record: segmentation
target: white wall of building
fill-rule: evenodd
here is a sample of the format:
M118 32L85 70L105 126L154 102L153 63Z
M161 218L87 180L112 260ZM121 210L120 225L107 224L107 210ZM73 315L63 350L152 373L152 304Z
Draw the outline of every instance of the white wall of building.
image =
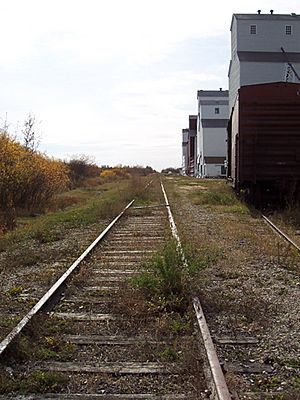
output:
M231 28L231 60L229 68L229 110L230 114L235 101L238 90L241 86L252 84L276 82L286 80L288 67L286 58L281 49L283 47L289 60L293 65L300 76L300 15L264 14L237 14L233 16ZM289 70L288 82L298 81L294 73ZM256 34L251 34L251 25L256 26ZM287 36L286 31L287 26L291 26L291 34Z
M287 69L286 63L280 62L241 62L240 79L240 85L242 86L251 84L266 83L285 81L285 76ZM300 73L300 63L293 63L294 68ZM291 82L297 82L296 78L293 73L293 78L288 80Z
M295 52L299 51L300 23L299 17L292 17L288 16L282 20L283 17L275 15L263 14L259 15L257 14L251 19L238 19L237 29L235 35L235 39L237 43L237 51L251 51L274 52L281 52L281 47L284 47L286 52ZM250 34L250 25L256 25L257 29L257 34ZM292 34L287 36L285 29L287 25L292 26Z
M210 156L221 157L226 155L226 149L227 129L225 128L204 128L203 143L203 152L205 156ZM228 112L228 106L227 108L227 114Z
M197 172L199 177L216 177L221 176L221 164L208 164L206 160L207 157L211 158L220 157L225 159L227 152L227 146L226 142L227 136L228 104L228 91L223 91L198 91L198 113L197 136L198 153L197 160Z
M215 105L201 105L201 111L200 109L201 119L227 119L228 117L228 106L217 104L217 100ZM218 109L218 112L215 110Z

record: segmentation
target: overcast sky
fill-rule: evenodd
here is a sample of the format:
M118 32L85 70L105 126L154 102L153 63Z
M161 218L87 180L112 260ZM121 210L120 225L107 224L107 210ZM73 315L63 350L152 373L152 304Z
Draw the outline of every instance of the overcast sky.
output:
M255 13L259 9L268 14L271 8L276 13L300 12L300 0L245 1L154 0L0 0L1 23L0 28L1 45L0 60L1 89L0 96L0 123L7 117L12 134L18 131L29 113L33 113L39 123L38 129L41 134L40 149L49 155L64 159L75 154L93 155L98 164L150 165L157 169L181 165L181 129L187 127L189 114L197 113L196 95L199 89L228 89L227 75L230 53L230 25L232 13Z

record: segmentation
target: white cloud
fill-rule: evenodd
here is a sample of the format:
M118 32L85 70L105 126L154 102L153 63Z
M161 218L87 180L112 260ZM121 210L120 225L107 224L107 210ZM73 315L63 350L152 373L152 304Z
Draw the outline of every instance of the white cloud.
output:
M1 39L0 68L2 80L0 107L0 116L4 117L7 111L9 121L16 125L17 121L23 121L30 111L36 114L38 120L42 120L43 142L59 156L69 153L68 146L72 148L72 152L95 154L101 163L124 163L128 160L151 164L158 167L180 163L181 128L186 127L188 115L196 111L196 89L226 87L229 52L229 29L232 12L255 12L259 8L268 13L271 7L278 13L298 12L298 1L292 0L287 3L280 0L242 2L237 0L206 2L195 0L96 0L7 0L0 2L1 20L0 29Z
M261 1L243 2L232 0L227 2L217 1L204 3L197 0L186 0L183 4L182 0L109 0L26 0L11 0L7 2L2 1L0 8L2 18L0 32L2 38L1 61L6 62L15 62L30 57L36 56L40 46L45 46L62 54L67 50L67 55L73 57L78 61L87 63L92 62L104 62L116 58L124 57L133 63L144 64L159 60L171 50L175 44L193 37L202 38L207 36L218 35L229 30L231 16L232 12L256 12L257 8L261 8ZM291 1L287 4L280 0L264 1L263 11L269 12L270 7L279 12L291 12L297 9L298 1Z

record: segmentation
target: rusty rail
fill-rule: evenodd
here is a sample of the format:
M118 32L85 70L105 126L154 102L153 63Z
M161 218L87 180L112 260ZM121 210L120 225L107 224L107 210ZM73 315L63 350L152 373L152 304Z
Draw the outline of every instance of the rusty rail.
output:
M218 400L231 400L231 396L227 386L223 372L210 334L209 330L200 302L198 298L193 298L193 306L196 313L197 321L201 334L206 354L207 359L209 364L211 375L212 385L212 389L211 398Z
M276 233L283 238L290 244L297 249L298 252L300 252L300 246L299 246L291 239L282 231L268 218L264 215L262 213L262 218L263 218L265 222L267 222Z
M193 304L197 319L209 367L210 372L209 379L212 393L210 398L214 400L231 400L232 398L228 389L222 369L210 334L209 329L198 297L193 299ZM174 237L177 242L177 246L182 258L184 266L187 266L187 262L174 219L171 210L165 189L161 181L161 187L163 192L166 205L168 212L169 221L173 237Z
M133 204L135 200L132 200L122 211L101 233L93 242L68 269L54 284L46 293L11 331L3 340L0 344L0 358L8 347L13 341L23 330L34 316L41 310L45 308L55 297L59 292L70 276L76 271L80 264L89 254L95 247L106 235L116 223L123 215L129 207Z

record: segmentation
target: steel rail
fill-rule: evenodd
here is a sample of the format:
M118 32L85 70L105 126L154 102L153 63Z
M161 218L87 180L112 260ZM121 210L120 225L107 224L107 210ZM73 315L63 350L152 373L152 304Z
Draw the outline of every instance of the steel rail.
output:
M213 387L211 398L215 400L231 400L232 398L226 383L225 379L210 333L200 302L198 298L193 298L193 304L201 334L210 370ZM187 262L174 219L171 210L165 189L161 181L161 186L167 208L170 225L173 237L177 240L177 247L181 255L185 267L188 266Z
M262 218L268 223L277 234L283 238L290 244L297 249L298 252L300 252L300 246L299 246L291 239L282 231L268 218L264 215L262 213Z
M196 313L197 320L198 324L201 334L206 354L210 369L211 375L213 382L213 386L215 390L212 394L212 399L223 400L231 400L232 398L228 389L222 369L216 352L204 314L200 302L198 298L193 298L193 306Z
M124 214L135 201L134 198L121 212L101 233L83 253L77 259L68 269L52 286L23 318L12 330L0 343L0 358L8 347L12 342L23 330L27 325L32 318L41 310L45 308L59 291L67 280L78 267L80 264L89 254L95 247L106 235L116 223Z
M158 204L160 205L146 206L148 205L144 206L137 206L130 208L133 209L146 209L151 208L149 209L154 208L161 208L163 207L164 208L169 206L165 204Z
M179 252L183 262L184 266L187 267L187 261L185 256L180 238L177 229L171 210L171 209L167 196L165 189L162 182L159 183L161 183L161 187L164 197L165 203L166 209L167 207L168 217L172 234L175 239L177 243L177 249Z

